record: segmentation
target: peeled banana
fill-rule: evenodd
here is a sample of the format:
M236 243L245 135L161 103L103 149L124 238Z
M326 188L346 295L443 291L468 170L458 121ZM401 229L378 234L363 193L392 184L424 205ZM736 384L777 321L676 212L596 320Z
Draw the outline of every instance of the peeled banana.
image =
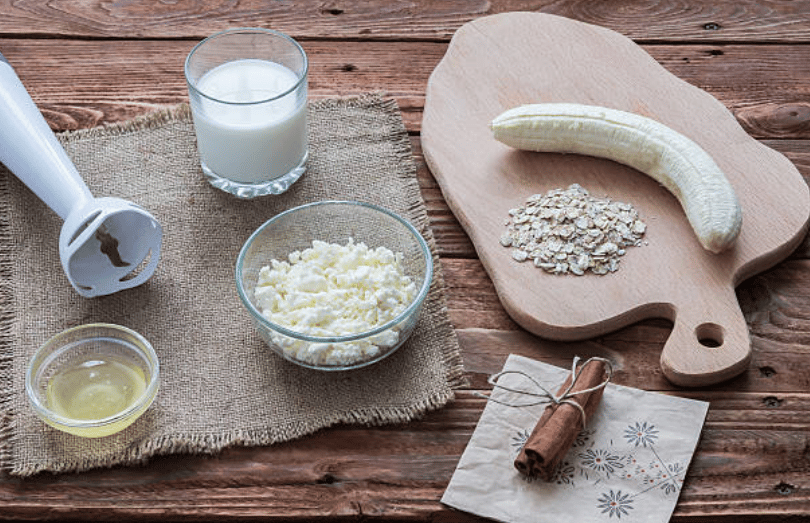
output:
M510 147L534 151L572 153L606 158L634 168L658 181L678 199L701 245L711 252L718 253L727 249L733 244L741 229L742 212L734 190L726 177L708 153L687 137L656 121L636 114L604 107L569 103L546 103L520 106L506 111L492 121L491 128L495 138Z

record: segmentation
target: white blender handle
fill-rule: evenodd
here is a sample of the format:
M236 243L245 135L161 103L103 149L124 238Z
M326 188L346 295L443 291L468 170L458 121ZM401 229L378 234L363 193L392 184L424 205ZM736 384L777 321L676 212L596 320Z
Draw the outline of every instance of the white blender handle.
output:
M8 61L0 53L0 161L56 213L65 220L72 209L81 207L93 197L86 185Z

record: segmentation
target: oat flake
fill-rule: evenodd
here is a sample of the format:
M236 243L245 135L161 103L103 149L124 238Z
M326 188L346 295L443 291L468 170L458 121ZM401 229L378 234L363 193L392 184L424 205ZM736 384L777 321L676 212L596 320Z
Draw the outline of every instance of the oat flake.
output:
M589 271L600 276L618 270L619 260L625 253L625 247L641 246L646 226L632 205L605 198L594 198L578 184L573 184L566 189L552 190L543 195L537 194L530 196L523 206L509 210L505 233L500 238L501 245L511 249L511 257L518 262L532 261L535 266L553 274L568 274L583 275Z

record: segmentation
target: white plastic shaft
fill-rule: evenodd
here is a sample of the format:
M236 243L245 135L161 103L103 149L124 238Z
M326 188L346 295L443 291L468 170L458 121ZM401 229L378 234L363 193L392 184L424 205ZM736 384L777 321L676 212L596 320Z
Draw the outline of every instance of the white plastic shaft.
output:
M78 208L93 197L86 185L11 66L0 53L0 161L45 203L65 221L72 208Z

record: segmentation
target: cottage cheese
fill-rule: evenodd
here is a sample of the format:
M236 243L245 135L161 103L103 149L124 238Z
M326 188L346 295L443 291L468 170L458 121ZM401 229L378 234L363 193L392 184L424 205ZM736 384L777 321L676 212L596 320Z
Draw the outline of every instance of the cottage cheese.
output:
M272 260L260 270L254 294L259 311L270 321L302 334L314 337L336 337L366 332L393 320L405 310L417 294L416 284L402 271L402 253L395 253L384 247L372 249L363 243L355 243L351 238L345 246L316 240L310 248L290 253L287 261ZM382 350L397 345L400 327L396 326L365 339L340 343L316 343L293 339L278 333L272 333L272 341L289 356L311 364L326 365L349 365L370 359L380 354Z

